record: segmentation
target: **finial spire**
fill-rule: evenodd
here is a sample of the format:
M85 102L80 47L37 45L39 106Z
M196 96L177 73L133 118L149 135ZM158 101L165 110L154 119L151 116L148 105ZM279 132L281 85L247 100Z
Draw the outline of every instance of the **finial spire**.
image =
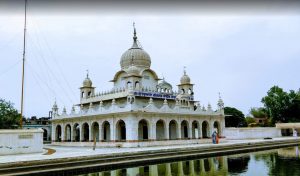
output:
M133 38L133 44L131 48L139 48L139 45L137 43L137 38L136 33L135 22L133 22L133 27L134 31L133 35L134 33Z
M87 74L87 78L89 78L89 70L88 69L86 70Z
M184 75L186 75L186 66L184 66Z
M136 33L135 22L133 22L134 34L134 38L133 36L134 42L136 42L137 38Z

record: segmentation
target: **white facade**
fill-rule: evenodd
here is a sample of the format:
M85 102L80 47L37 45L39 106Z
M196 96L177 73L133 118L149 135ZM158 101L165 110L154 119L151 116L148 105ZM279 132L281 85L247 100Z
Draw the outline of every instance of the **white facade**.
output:
M7 130L0 130L0 155L20 154L31 153L36 153L43 152L43 130L41 129L17 129L11 130L5 129Z
M65 145L91 145L93 140L97 140L97 146L135 146L168 145L171 143L198 143L202 141L198 139L210 137L213 131L217 130L222 137L225 124L224 113L223 109L224 105L222 100L219 96L218 106L218 110L212 110L210 104L206 107L201 107L199 102L194 100L194 89L190 79L185 70L178 86L178 92L174 91L172 85L166 82L165 79L159 79L155 71L151 70L151 60L149 54L138 45L136 33L134 28L133 46L122 55L120 63L122 69L116 73L113 79L114 87L109 91L96 93L88 74L80 90L80 95L79 112L75 112L75 107L73 107L70 114L67 114L65 107L60 115L56 103L53 105L52 134L52 139L54 144Z

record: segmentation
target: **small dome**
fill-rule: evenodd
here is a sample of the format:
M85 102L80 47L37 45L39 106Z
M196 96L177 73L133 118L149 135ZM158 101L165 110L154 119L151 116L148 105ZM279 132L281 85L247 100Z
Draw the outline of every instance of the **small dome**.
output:
M184 75L182 76L180 80L181 84L190 84L191 81L190 78L186 73L186 71L184 71Z
M164 78L163 78L162 82L161 82L157 85L162 88L168 88L172 89L172 85L170 83L166 82Z
M120 64L122 69L126 69L132 65L134 65L138 67L143 67L141 68L149 69L151 65L151 59L148 53L141 48L138 44L137 41L136 30L134 27L134 32L133 43L132 47L125 52L123 54L121 57Z
M83 87L92 87L92 82L89 77L87 73L87 76L83 82Z
M130 75L140 75L140 69L133 65L129 67L126 71L127 74Z

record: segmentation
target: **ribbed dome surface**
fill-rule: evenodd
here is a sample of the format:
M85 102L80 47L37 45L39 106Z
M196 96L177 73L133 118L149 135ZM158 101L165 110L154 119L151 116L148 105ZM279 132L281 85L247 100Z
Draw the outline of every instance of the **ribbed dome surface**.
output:
M150 68L151 64L151 59L148 53L142 49L140 48L129 48L121 57L121 59L120 64L122 69L126 69L133 65L137 67L148 68Z
M92 87L92 82L88 76L86 79L85 77L85 80L83 82L83 87Z
M120 63L121 67L122 70L129 68L129 67L134 65L134 66L145 69L149 69L151 65L151 59L148 53L145 51L138 45L136 33L136 29L134 28L133 44L131 48L126 51L121 57Z
M190 84L190 78L184 71L184 74L181 78L180 80L181 84Z

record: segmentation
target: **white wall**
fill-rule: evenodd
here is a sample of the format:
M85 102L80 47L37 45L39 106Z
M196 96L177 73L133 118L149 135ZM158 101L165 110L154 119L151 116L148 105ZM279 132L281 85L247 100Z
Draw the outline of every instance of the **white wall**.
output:
M8 130L0 130L0 155L18 154L29 153L34 153L43 152L43 130L41 129L22 129L10 130L6 129Z
M272 138L277 137L281 137L281 130L277 128L273 127L259 127L251 128L247 127L249 128L225 128L224 131L224 135L226 138L227 139L256 139L270 137Z

